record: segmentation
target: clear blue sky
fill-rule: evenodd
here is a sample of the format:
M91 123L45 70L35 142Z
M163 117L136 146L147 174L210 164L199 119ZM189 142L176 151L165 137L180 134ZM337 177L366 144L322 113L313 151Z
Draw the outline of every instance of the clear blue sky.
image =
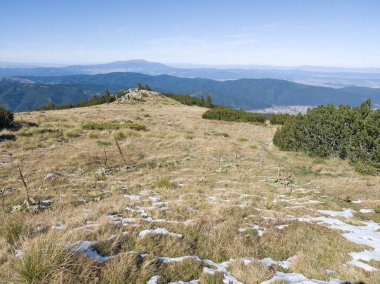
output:
M4 0L0 0L0 61L17 62L59 63L63 64L108 62L117 60L142 59L167 63L220 64L259 64L283 66L308 65L356 67L380 67L380 0L184 0Z

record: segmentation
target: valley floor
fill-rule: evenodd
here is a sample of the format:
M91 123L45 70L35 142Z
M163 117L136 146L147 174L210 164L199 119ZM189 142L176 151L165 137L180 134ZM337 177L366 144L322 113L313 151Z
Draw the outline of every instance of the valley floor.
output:
M355 172L348 163L335 159L325 160L308 157L301 153L281 152L272 143L275 126L203 120L201 116L206 109L181 105L168 98L157 96L130 104L114 103L85 108L54 111L18 113L15 120L23 121L24 127L8 134L16 136L16 141L0 141L0 188L10 188L9 192L1 197L2 207L0 215L0 283L165 283L182 281L192 283L323 283L338 283L343 280L380 283L380 177L363 176ZM20 178L19 167L22 172L32 201L25 202L27 192ZM145 125L146 131L141 130L137 125Z

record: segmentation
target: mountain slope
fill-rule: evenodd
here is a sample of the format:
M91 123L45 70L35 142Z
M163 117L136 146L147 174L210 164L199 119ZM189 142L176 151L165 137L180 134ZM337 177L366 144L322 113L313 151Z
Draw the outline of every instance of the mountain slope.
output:
M88 90L84 90L79 86L57 84L53 85L43 84L28 84L11 81L4 81L0 81L0 104L5 106L13 111L24 111L38 108L51 102L55 104L72 104L89 99L95 92L91 92Z
M380 204L380 177L357 174L347 162L336 159L321 160L298 153L280 151L271 141L277 126L209 120L202 119L205 108L185 106L164 96L152 96L133 103L112 103L83 108L41 112L17 113L14 120L24 126L11 132L16 140L0 141L0 182L7 194L1 201L0 220L0 256L0 279L5 283L33 282L44 283L90 283L97 277L99 283L150 283L191 282L206 283L258 283L275 278L271 283L287 283L278 278L299 279L305 283L331 284L329 277L351 282L380 283L380 270L364 271L361 267L379 269L379 214L374 211ZM34 206L28 207L24 187L18 173L19 164ZM144 125L147 131L138 131L128 128L132 124ZM326 274L327 269L334 270L334 275ZM34 273L37 265L41 274ZM359 260L365 255L366 262Z
M0 76L55 76L85 74L103 74L115 72L134 72L152 75L170 75L189 78L204 78L216 80L232 80L248 78L257 79L267 78L280 79L303 83L312 85L336 87L341 87L353 85L371 87L380 87L380 71L377 69L353 69L331 68L322 68L303 66L291 68L268 66L243 66L205 67L183 67L179 68L159 63L142 60L127 60L102 64L80 65L76 65L61 67L33 67L23 68L19 67L15 68L8 64L4 65L5 68L0 68Z
M71 104L87 99L93 95L98 95L106 89L116 92L122 89L135 87L137 83L147 84L157 92L169 92L181 94L190 94L196 96L210 96L215 103L248 110L265 108L273 106L308 105L313 106L321 104L332 103L336 105L343 104L354 106L369 98L373 100L374 105L380 105L380 91L374 89L353 87L344 89L337 89L313 86L275 79L246 79L222 81L216 81L208 79L192 78L183 78L166 75L153 76L137 73L116 73L89 75L53 76L41 77L23 77L17 81L8 79L0 81L0 102L13 110L19 111L33 109L47 104L50 100L56 104ZM27 83L22 82L32 82L35 84Z
M190 94L198 96L203 95L210 95L215 103L226 105L236 108L241 108L250 110L268 107L275 105L316 105L329 103L340 104L357 105L370 97L376 105L380 103L380 93L373 92L368 88L349 89L349 91L342 89L337 89L300 84L283 80L269 79L246 79L222 81L216 81L207 79L193 78L183 78L166 75L153 76L136 73L108 73L110 74L86 75L78 75L55 77L28 77L26 78L44 84L64 84L79 85L86 89L94 89L98 91L108 88L113 91L117 91L124 88L134 87L139 82L145 84L160 92L171 92L183 94Z

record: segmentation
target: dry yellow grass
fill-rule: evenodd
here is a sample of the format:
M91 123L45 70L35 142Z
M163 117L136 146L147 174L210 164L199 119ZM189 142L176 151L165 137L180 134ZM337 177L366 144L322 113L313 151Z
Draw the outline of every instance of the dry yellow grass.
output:
M380 205L380 178L359 175L347 163L336 159L324 160L309 158L303 154L282 152L275 148L271 141L276 127L204 120L200 117L206 109L181 105L170 99L158 96L132 104L110 104L85 108L16 114L16 120L38 123L38 127L23 128L15 133L17 141L0 142L0 188L13 188L17 190L4 196L4 209L0 214L0 279L5 282L19 281L33 283L47 282L64 283L142 283L159 274L161 282L201 279L201 283L221 283L224 271L207 275L207 268L219 270L208 263L192 259L181 262L164 262L159 257L197 256L218 263L234 260L226 266L228 273L244 283L258 283L272 277L276 271L301 273L309 278L324 280L334 278L371 283L380 282L379 271L369 272L346 264L351 258L349 253L367 248L346 240L340 230L333 230L327 226L304 222L301 218L311 218L322 215L316 210L328 209L338 211L348 207L356 212L352 218L342 220L354 224L369 219L379 222L378 213L362 214L356 211L362 208L374 208ZM37 200L53 200L50 209L37 211L8 211L25 200L26 193L19 176L19 166L25 177L30 196ZM93 249L103 256L111 257L107 262L97 262L83 254L77 258L71 247L76 241L95 241ZM113 130L86 130L83 125L89 122L116 124L134 123L146 126L147 132L124 128ZM36 255L46 246L52 253L49 257L42 255L40 263L44 268L37 278L25 277L26 270L36 263L26 263L27 256ZM281 262L293 257L290 265L287 269L274 265L267 267L254 262L248 265L242 264L240 258L262 259L268 257ZM142 230L163 228L182 237L154 233L141 237ZM380 267L379 262L371 261L371 266ZM45 179L47 173L54 173L53 177ZM350 200L363 200L358 205ZM121 153L114 141L120 145Z

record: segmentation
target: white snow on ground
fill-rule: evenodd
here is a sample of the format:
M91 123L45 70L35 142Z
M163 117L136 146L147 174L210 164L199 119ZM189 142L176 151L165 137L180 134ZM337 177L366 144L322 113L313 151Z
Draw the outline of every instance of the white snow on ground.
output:
M140 197L137 195L126 195L125 193L124 198L126 198L132 200L138 201L139 199L140 201Z
M361 221L358 226L348 224L338 219L333 218L331 217L321 216L319 217L306 217L302 218L290 217L284 218L262 217L267 220L286 221L314 222L320 225L326 225L330 228L345 231L343 235L347 240L358 244L365 245L373 248L373 250L365 250L361 252L353 252L349 254L354 259L347 264L354 265L369 272L377 269L361 261L369 261L371 260L380 261L380 225L372 221ZM353 210L349 209L345 209L341 211L318 210L319 212L327 215L348 218L352 217Z
M153 276L148 280L146 284L157 284L161 277L162 276L156 275L154 276Z
M367 264L357 260L352 260L348 262L347 263L353 266L355 266L361 268L366 271L373 271L377 270L373 267Z
M259 229L261 228L259 226L255 224L255 225L252 226L252 230L253 229L257 230L259 236L263 236L265 231L264 227L263 229Z
M158 257L159 260L164 263L175 262L181 262L187 259L193 259L197 261L202 262L202 259L200 257L196 256L184 256L180 257L176 257L174 258L168 257Z
M320 210L317 211L326 216L298 218L287 214L287 218L263 217L263 219L270 220L312 222L332 228L344 231L343 236L348 240L355 243L366 245L373 248L373 250L365 250L361 252L354 252L350 253L353 259L346 263L368 271L373 271L377 269L362 261L380 260L380 229L380 225L372 221L362 222L360 226L351 225L332 217L338 217L347 219L352 218L355 211L351 209L346 208L342 211ZM157 257L158 260L164 263L171 262L180 262L186 259L193 259L202 263L208 266L203 268L203 273L214 274L220 271L224 276L223 283L242 284L227 269L228 265L233 261L241 261L247 264L253 262L257 262L264 266L270 266L277 265L285 269L289 269L292 259L290 258L284 261L278 261L268 258L257 260L250 258L245 258L227 261L222 263L216 263L207 259L202 259L197 256L185 256L176 258L164 257ZM124 218L119 215L109 215L111 223L127 225L127 224L142 221L151 222L188 223L161 219L153 219L144 211L156 208L152 207L147 208L138 206L133 208L127 206L124 210L140 214L141 218ZM329 282L306 278L304 275L296 273L289 273L277 272L272 279L262 282L265 284L275 283L277 281L283 281L294 284L323 284L328 283L332 284L341 282L334 279ZM89 257L99 262L104 262L111 257L101 257L93 248L96 242L90 242L82 241L74 244L76 252L85 254ZM157 234L168 235L179 238L183 238L183 235L172 232L164 228L155 228L157 229L143 230L138 234L142 238L150 234ZM288 199L282 198L279 200L298 205L315 204L324 203L317 200L312 200L304 198L298 199ZM168 204L158 196L145 194L153 206ZM258 225L254 224L247 228L239 228L238 231L243 232L248 229L256 229L260 237L265 233L265 229ZM160 276L156 274L146 283L151 284L158 283ZM141 200L139 195L124 195L124 197L134 201ZM219 200L216 196L207 196L208 202L215 202ZM362 213L373 213L374 209L367 209L363 208L358 211ZM187 282L179 281L170 283L187 283L192 284L199 283L198 279ZM275 228L281 230L290 225L276 225ZM266 210L257 208L258 211L275 212L271 210ZM360 200L352 203L360 203Z
M250 228L238 228L237 231L242 233L243 232L248 231L246 230L252 229L256 230L259 236L263 236L265 231L264 227L262 230L257 224L252 225Z
M285 269L289 269L291 262L291 260L295 257L292 257L284 261L276 261L270 258L266 258L259 260L259 262L261 265L269 267L269 266L276 265L280 266Z
M157 228L153 230L144 230L139 233L139 237L143 238L148 235L151 234L156 234L169 235L174 237L181 238L183 237L183 235L168 231L167 229L163 228Z
M227 266L228 266L230 262L216 263L210 260L206 259L201 259L200 257L196 256L185 256L181 257L174 258L166 257L158 257L159 260L164 263L173 262L181 262L185 260L186 259L193 259L200 262L212 267L214 268L210 268L204 267L203 272L206 273L211 274L215 274L216 272L220 272L224 274L224 278L223 283L230 284L230 283L235 284L243 284L243 283L239 281L227 270ZM197 282L192 282L195 283Z
M373 209L368 209L362 208L364 209L360 209L359 212L362 213L373 213L376 211Z
M88 257L101 263L106 261L110 258L107 256L101 256L98 252L93 249L93 246L97 243L94 241L78 241L71 246L71 250L72 250L77 253L87 255Z
M357 204L359 204L363 202L362 200L355 200L357 201L352 201L352 203Z
M168 284L196 284L200 283L199 280L192 280L188 282L180 281L169 282Z
M213 274L215 274L215 272L220 272L224 274L224 276L223 283L228 284L232 283L233 284L243 284L243 283L237 280L227 269L229 262L217 263L214 262L210 260L204 259L203 258L203 263L216 268L213 269L209 268L206 271L204 268L203 272Z
M125 226L130 223L138 222L139 221L143 221L157 223L165 223L182 224L187 225L192 222L192 220L180 221L169 220L163 219L153 219L152 217L138 218L133 218L127 217L129 218L124 218L120 216L116 215L108 215L108 219L109 218L111 223L114 224L121 224Z
M167 284L198 284L199 282L199 280L192 280L188 282L180 281L170 282Z
M148 217L148 215L145 211L144 209L134 209L129 207L125 207L124 210L126 211L139 213L142 217Z
M54 229L63 230L65 227L63 222L59 222L57 223L50 228Z
M320 204L325 203L317 200L311 200L299 201L303 199L303 198L300 199L283 199L279 200L282 201L286 202L290 204L297 205L316 204Z
M148 196L148 198L151 202L156 203L154 202L159 202L161 200L159 196L155 195L156 196Z
M347 218L352 218L353 216L353 210L345 208L342 212L337 211L323 210L318 210L318 212L322 213L322 214L331 216L332 217L338 217L336 216Z
M49 173L44 176L44 180L48 180L54 178L58 176L58 174L54 173Z
M296 257L297 256L293 256L284 261L276 261L271 258L266 258L259 260L252 258L245 258L239 259L246 265L247 265L254 262L257 262L263 266L269 267L273 265L277 265L285 269L289 269L291 263Z
M296 273L292 273L276 272L273 278L269 280L262 282L261 284L272 284L282 281L286 283L293 284L338 284L343 283L339 280L335 280L333 279L327 282L318 280L310 279L306 278L304 275Z
M87 230L92 231L96 229L98 226L99 228L99 224L86 224L86 225L79 227L73 229L68 232L71 232L79 230Z
M153 206L158 207L167 206L168 202L167 201L163 201L158 195L153 195L155 196L148 196L148 198L152 204Z
M16 249L18 250L15 250L15 256L18 258L22 258L24 255L24 253L20 250Z
M284 224L286 225L281 225L275 226L277 229L282 230L287 227L290 225L288 225Z

